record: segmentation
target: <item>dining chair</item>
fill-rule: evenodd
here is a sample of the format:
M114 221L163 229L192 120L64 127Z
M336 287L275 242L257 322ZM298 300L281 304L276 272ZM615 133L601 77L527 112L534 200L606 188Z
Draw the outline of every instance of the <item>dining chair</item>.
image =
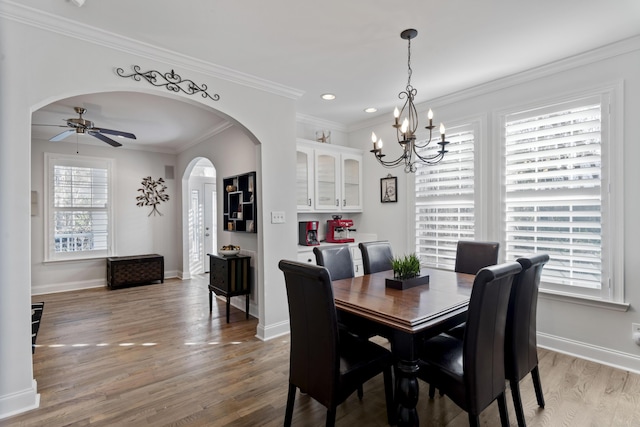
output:
M358 245L362 254L364 274L370 274L387 270L392 270L392 265L393 255L391 245L387 240L383 241L362 242Z
M332 280L337 280L354 277L354 269L350 246L346 245L317 246L313 248L317 265L326 267L330 274Z
M290 317L290 363L288 395L284 425L291 426L297 388L327 408L326 426L334 426L337 406L371 378L383 373L388 422L393 425L395 418L393 404L392 375L393 357L390 351L370 341L360 339L339 329L337 319L330 274L325 267L285 260L280 260L279 267L284 273Z
M473 241L464 241L462 240L457 242L456 257L454 271L461 273L471 274L475 275L480 269L488 266L497 264L499 252L499 243L495 242ZM451 328L447 333L461 340L465 329L465 322Z
M519 427L525 427L526 423L520 394L519 383L530 372L538 404L543 409L545 405L538 367L536 317L539 284L543 267L549 260L549 256L545 254L537 254L530 257L523 257L516 260L522 266L522 270L514 280L508 307L505 337L505 368L506 378L509 382Z
M486 267L477 272L471 293L465 332L463 341L446 334L441 334L425 341L420 351L419 368L416 376L430 384L429 394L432 399L436 388L467 412L470 426L479 426L479 414L494 401L498 401L501 423L505 427L509 425L505 394L506 385L504 356L505 332L508 306L511 289L514 278L522 269L518 262L509 262Z
M495 242L471 241L461 241L457 242L455 266L454 271L457 272L471 274L475 275L480 269L488 266L497 264L499 252L499 243Z
M351 278L355 276L351 251L348 245L333 245L329 246L321 246L312 248L316 258L316 264L327 268L330 274L331 280L338 280L346 278ZM340 328L361 338L366 339L370 338L376 335L377 331L373 324L366 319L351 314L342 310L338 310L338 320ZM362 390L358 390L359 396L362 398Z

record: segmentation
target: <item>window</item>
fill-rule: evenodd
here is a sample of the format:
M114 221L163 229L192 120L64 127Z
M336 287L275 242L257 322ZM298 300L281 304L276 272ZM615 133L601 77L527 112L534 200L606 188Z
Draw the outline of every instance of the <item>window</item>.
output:
M101 257L110 255L112 246L111 173L113 160L75 156L71 157L47 153L45 159L45 174L48 184L47 188L45 248L45 260L50 261L72 259Z
M503 234L505 259L510 260L536 252L549 253L550 261L543 270L541 288L610 300L615 298L611 284L612 219L610 215L608 168L603 160L607 158L607 138L609 102L606 94L520 112L509 113L503 116L504 136Z
M446 139L450 142L447 146L448 152L439 164L428 166L420 165L415 172L415 198L416 252L422 262L431 266L454 269L457 240L473 240L475 232L474 173L474 151L475 129L473 125L469 124L448 130ZM430 150L436 151L440 146L436 146L423 151L428 156Z

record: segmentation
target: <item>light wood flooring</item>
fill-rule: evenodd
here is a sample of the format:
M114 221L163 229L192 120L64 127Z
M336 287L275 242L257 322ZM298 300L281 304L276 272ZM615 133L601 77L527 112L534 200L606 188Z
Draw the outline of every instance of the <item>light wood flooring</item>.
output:
M264 342L255 338L257 319L245 320L244 312L231 307L231 323L226 324L224 301L215 298L212 316L208 310L207 275L186 281L169 280L164 283L117 290L98 289L34 296L33 301L45 301L44 313L34 356L34 373L41 399L38 409L0 421L1 426L279 426L283 423L287 395L289 336ZM524 379L521 386L528 426L640 426L640 375L541 349L539 353L542 382L547 406L543 410L538 408L530 379ZM381 376L365 384L362 402L354 394L337 409L337 426L386 426L382 380ZM422 426L467 426L467 416L446 397L427 398L427 385L421 383L421 397L417 405ZM324 426L325 409L307 396L298 394L294 414L294 426ZM498 426L499 414L495 403L480 416L484 426ZM510 394L508 398L511 426L517 425Z

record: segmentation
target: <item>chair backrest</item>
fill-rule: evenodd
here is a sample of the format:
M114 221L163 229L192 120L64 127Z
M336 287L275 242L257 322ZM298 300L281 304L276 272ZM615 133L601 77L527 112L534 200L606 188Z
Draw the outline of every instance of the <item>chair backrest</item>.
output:
M529 373L538 364L536 332L538 291L542 269L549 260L548 254L537 254L530 257L524 257L517 260L522 267L522 271L515 278L510 298L507 319L505 342L505 366L507 378L519 380Z
M456 255L455 267L454 271L462 273L473 274L477 274L480 269L488 266L497 264L499 251L499 243L495 242L463 241L458 241Z
M323 266L329 271L331 280L337 280L355 277L354 268L350 249L348 245L333 245L329 246L314 247L313 249L316 259L316 265Z
M505 389L504 341L508 305L513 279L521 270L521 265L515 261L502 264L486 267L480 270L475 278L470 299L463 345L463 356L464 376L471 413L479 413L495 400Z
M336 399L337 382L339 374L338 327L336 311L329 273L325 267L285 260L280 260L279 267L284 273L288 301L290 321L290 382L328 408Z
M371 242L363 242L358 245L362 254L364 274L370 274L387 270L392 270L392 263L393 255L391 246L388 241L375 241Z

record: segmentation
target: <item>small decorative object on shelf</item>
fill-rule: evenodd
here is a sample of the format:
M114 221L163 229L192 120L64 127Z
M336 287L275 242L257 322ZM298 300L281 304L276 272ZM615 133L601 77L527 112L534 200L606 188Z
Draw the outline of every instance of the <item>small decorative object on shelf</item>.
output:
M142 179L143 188L137 190L143 194L137 196L136 199L138 201L136 205L140 207L145 206L154 206L148 216L152 214L162 216L157 207L161 202L165 202L169 200L169 195L164 193L167 188L164 179L160 177L156 180L154 180L149 176Z
M227 224L226 231L257 233L257 218L256 199L254 196L256 185L256 171L243 174L224 178L222 184L224 192L223 207L223 221Z
M420 271L421 271L419 259L415 253L401 257L396 257L392 259L392 266L394 273L394 279L386 278L386 287L402 290L429 283L429 275L420 276Z
M331 130L320 130L320 131L316 131L316 140L317 142L326 143L330 143Z

